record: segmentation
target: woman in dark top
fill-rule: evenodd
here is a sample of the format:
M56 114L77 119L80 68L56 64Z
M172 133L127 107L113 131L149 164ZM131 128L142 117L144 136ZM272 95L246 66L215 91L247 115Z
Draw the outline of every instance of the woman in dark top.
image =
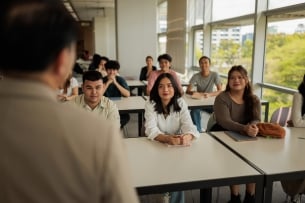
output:
M225 91L221 93L216 97L214 105L214 109L216 120L216 124L211 129L211 131L222 130L227 130L239 132L246 135L254 137L258 134L258 128L255 124L260 121L261 117L260 101L258 97L254 94L245 68L239 65L237 66L233 66L229 71L228 76L228 80ZM255 191L255 184L251 183L246 185L246 194L245 198L244 203L254 203L255 201L254 195ZM231 193L231 199L228 203L240 203L239 185L230 185Z
M139 80L147 80L148 77L151 71L155 71L156 69L155 65L154 67L153 64L153 58L151 56L147 56L146 59L146 63L147 65L141 68L141 70Z

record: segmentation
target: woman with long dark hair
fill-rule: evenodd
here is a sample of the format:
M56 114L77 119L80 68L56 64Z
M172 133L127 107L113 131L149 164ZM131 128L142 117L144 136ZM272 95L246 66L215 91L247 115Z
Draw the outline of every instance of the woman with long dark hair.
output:
M292 112L292 118L291 116L292 122L294 127L305 127L305 75L304 73L303 80L298 87L298 91L300 92L295 93L293 97Z
M255 124L261 121L261 114L260 101L258 97L254 94L248 77L246 69L240 65L231 67L228 73L228 79L225 91L221 93L216 97L214 105L214 109L216 120L216 124L212 127L210 131L225 130L234 131L239 132L246 135L254 137L258 134L258 128ZM255 184L251 183L246 185L246 194L245 198L244 203L254 203L255 201L254 195L255 191ZM239 185L230 185L231 193L231 198L230 203L240 203Z
M183 99L181 98L181 94L175 79L170 73L161 73L158 77L151 90L149 99L146 103L145 108L145 132L149 139L157 141L171 145L183 145L187 146L191 144L191 143L194 138L199 137L199 134L195 126L193 125L187 105ZM169 195L170 200L168 201L171 203L184 203L184 192L170 192Z

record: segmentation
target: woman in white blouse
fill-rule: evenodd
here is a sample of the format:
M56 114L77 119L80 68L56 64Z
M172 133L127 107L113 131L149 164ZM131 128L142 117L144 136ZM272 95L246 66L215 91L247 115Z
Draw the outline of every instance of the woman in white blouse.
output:
M303 80L299 86L298 88L299 92L295 93L293 97L292 114L292 122L294 127L305 127L305 75L304 73Z
M77 81L76 78L72 77L72 72L68 77L64 85L59 89L57 97L59 101L69 101L71 100L78 95L78 86L79 86Z
M171 74L167 73L162 73L157 79L150 93L149 99L146 103L145 108L145 133L149 139L158 141L172 145L189 145L194 138L199 136L199 134L192 122L188 108L186 102L181 98L181 94L179 91L178 86L175 80Z
M190 145L193 139L199 137L199 134L196 127L194 126L189 113L187 105L182 98L176 82L172 75L168 73L162 73L157 79L152 88L149 99L146 103L145 108L145 132L149 139L154 140L171 145L183 145L187 146ZM184 192L169 192L169 203L184 203ZM168 199L168 196L164 197Z

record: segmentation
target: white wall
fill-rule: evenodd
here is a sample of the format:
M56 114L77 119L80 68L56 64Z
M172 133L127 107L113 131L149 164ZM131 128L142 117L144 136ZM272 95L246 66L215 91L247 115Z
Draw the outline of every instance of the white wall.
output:
M157 38L156 21L157 19L156 14L157 4L157 0L116 0L117 18L117 58L121 64L120 75L127 77L139 78L140 68L145 65L145 57L150 54L154 59L154 63L156 66L157 42Z
M115 23L115 9L113 8L106 8L105 11L105 15L104 17L98 16L100 17L95 17L93 21L94 28L93 29L94 35L95 41L94 39L95 52L101 55L106 56L111 59L116 59L116 44Z

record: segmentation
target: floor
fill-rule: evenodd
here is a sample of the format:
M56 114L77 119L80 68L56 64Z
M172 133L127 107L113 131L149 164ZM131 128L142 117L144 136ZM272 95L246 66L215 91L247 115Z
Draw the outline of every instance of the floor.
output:
M226 203L229 199L230 196L229 187L227 186L217 188L213 188L212 193L212 202L215 203ZM280 182L275 182L273 188L273 193L272 202L275 203L282 203L286 202L286 195L283 190L281 186ZM137 136L138 132L137 131L137 124L138 126L137 118L138 120L137 114L130 114L131 118L129 122L126 126L125 134L127 133L128 138L129 137L133 137ZM185 195L186 199L185 203L199 203L199 190L191 190L189 191L185 191ZM161 198L162 200L162 195L144 195L140 197L141 203L162 203ZM205 121L207 121L209 117L209 115L203 113L202 116L203 120L202 125L205 129L206 123ZM241 197L245 196L244 195L244 185L241 185ZM305 197L303 197L301 203L305 203ZM217 195L218 193L219 191L219 195Z

